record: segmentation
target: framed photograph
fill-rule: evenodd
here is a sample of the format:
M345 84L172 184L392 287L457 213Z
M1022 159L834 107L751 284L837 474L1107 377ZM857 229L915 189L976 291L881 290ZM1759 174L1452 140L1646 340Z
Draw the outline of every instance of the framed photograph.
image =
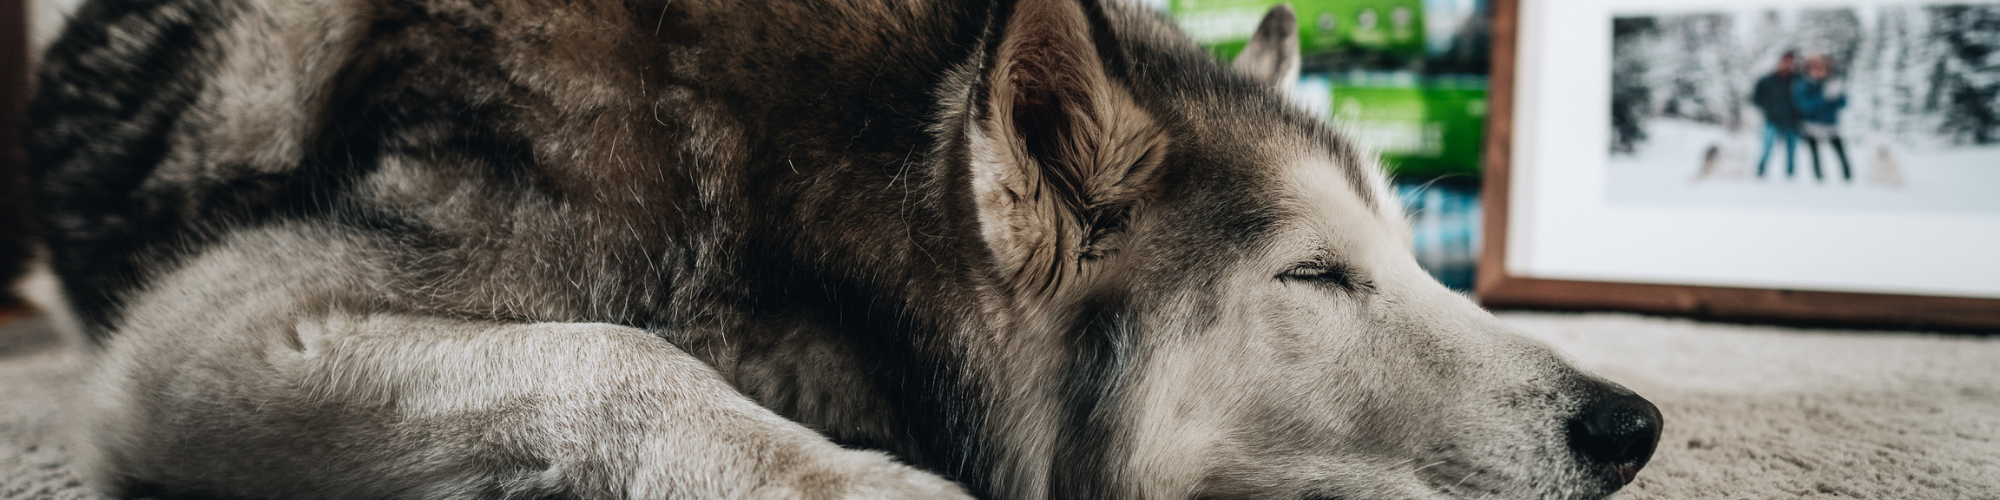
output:
M1494 63L1485 165L1485 234L1476 294L1487 306L1633 310L1714 318L1958 329L2000 329L2000 34L2000 0L1495 0Z

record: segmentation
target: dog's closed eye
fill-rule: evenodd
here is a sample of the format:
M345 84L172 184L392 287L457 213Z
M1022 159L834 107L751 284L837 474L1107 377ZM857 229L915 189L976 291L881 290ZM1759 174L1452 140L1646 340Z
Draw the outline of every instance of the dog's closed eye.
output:
M1358 273L1353 267L1344 264L1310 261L1297 264L1277 276L1279 280L1298 282L1356 292L1373 291L1374 285Z

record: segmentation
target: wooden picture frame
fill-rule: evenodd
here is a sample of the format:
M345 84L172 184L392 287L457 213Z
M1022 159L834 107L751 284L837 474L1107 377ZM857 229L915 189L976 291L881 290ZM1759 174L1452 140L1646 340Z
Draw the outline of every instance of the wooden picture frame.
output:
M1484 306L1498 309L1617 310L1724 320L1874 327L1957 330L2000 330L2000 300L1976 298L1679 285L1544 279L1512 275L1506 268L1511 204L1515 122L1522 0L1493 0L1492 79L1486 141L1483 152L1484 182L1483 190L1484 234L1474 296ZM2000 267L2000 254L1995 255L1995 265Z

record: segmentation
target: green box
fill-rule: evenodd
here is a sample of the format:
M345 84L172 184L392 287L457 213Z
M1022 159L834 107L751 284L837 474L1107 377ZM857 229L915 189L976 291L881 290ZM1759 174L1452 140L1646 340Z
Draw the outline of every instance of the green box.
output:
M1310 59L1315 54L1364 52L1416 59L1424 55L1425 38L1422 0L1295 0L1290 2L1299 19L1299 31L1302 53ZM1242 51L1264 15L1273 6L1285 2L1274 0L1170 0L1168 12L1189 36L1225 61L1231 60Z
M1300 89L1328 88L1326 109L1332 120L1346 135L1377 152L1394 176L1429 177L1478 174L1487 108L1486 78L1474 76L1440 76L1422 77L1408 73L1354 73L1339 75L1309 75ZM1309 82L1317 78L1325 79L1324 83Z

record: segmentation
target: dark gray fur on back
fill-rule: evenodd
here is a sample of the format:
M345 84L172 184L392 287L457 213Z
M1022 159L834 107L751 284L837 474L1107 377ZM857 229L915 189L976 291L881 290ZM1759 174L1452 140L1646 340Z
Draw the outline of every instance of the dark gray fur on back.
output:
M553 245L563 263L487 262L492 272L463 273L466 262L432 265L470 282L536 272L597 281L559 306L516 304L502 298L446 298L438 307L473 308L479 314L542 319L607 319L626 324L682 326L702 301L748 299L747 256L791 252L796 232L827 241L810 253L839 251L843 239L884 241L812 230L811 222L840 219L907 225L890 203L849 203L861 199L889 200L890 184L933 181L930 123L938 113L931 95L948 68L971 57L986 20L977 5L929 4L936 12L874 12L893 19L807 19L837 13L808 5L740 5L710 13L682 12L685 2L617 6L623 12L570 12L570 22L508 19L499 7L445 2L365 4L359 40L316 63L338 66L320 101L295 103L309 119L298 155L267 164L232 164L205 157L204 131L239 117L214 115L197 103L230 47L217 39L241 9L231 1L109 1L91 2L48 55L35 101L32 158L62 276L75 284L72 298L98 333L114 325L119 297L172 256L194 252L216 234L278 218L311 218L390 232L433 249L464 250L466 258L492 259L468 243L503 231L522 244ZM361 184L396 156L424 162L427 180L479 183L478 198L527 213L498 213L424 200L384 200ZM568 32L581 29L616 30L598 37ZM728 279L681 275L728 272ZM875 26L834 32L829 26Z

